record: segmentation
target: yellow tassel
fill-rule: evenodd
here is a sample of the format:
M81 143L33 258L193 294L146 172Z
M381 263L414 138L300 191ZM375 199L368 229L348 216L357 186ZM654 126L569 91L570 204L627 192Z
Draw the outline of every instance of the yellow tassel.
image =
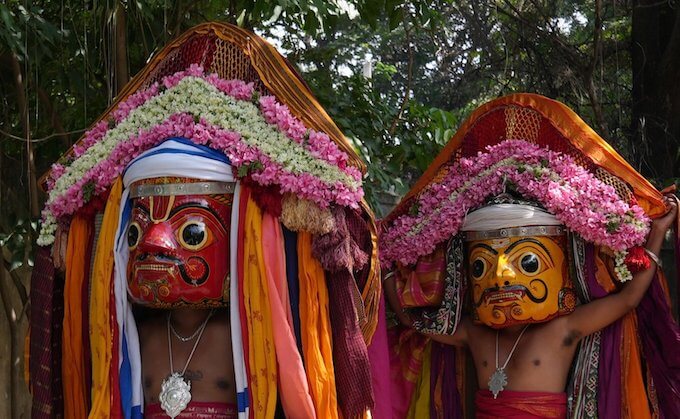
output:
M281 221L289 230L296 231L306 231L316 235L326 234L332 231L336 228L332 214L329 209L322 209L317 205L310 201L298 198L290 193L283 196L282 207Z

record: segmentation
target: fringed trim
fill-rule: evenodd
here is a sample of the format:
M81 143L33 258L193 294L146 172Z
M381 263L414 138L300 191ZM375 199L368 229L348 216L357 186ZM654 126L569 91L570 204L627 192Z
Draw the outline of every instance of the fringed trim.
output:
M313 254L320 262L324 269L329 272L337 272L341 270L346 269L351 272L362 269L368 261L368 254L363 251L351 235L347 226L345 213L343 209L336 208L332 210L332 215L336 221L334 223L336 228L332 231L326 234L315 236L313 244Z
M336 229L333 215L329 209L323 209L311 201L300 199L296 196L288 193L283 196L281 214L281 221L289 230L297 232L302 231L307 231L315 235L322 235L330 233Z

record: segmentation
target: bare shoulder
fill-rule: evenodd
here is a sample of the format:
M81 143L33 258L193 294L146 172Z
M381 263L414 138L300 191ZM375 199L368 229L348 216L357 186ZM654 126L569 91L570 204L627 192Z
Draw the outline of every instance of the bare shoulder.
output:
M550 321L541 324L534 327L534 335L543 342L550 343L552 347L568 349L569 350L577 344L584 336L579 330L571 327L570 316L572 315L564 315L556 318Z

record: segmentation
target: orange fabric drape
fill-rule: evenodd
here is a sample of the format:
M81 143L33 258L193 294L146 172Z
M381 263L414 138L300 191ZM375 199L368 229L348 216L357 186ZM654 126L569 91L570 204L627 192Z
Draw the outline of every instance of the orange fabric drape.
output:
M87 417L88 393L85 374L86 371L83 340L83 315L84 305L82 291L86 278L89 260L85 257L92 232L92 226L89 218L77 214L72 220L70 225L66 255L66 276L64 290L64 312L62 342L62 380L64 391L64 416L70 418L79 419Z
M642 372L641 361L641 355L638 338L636 315L634 311L628 314L622 319L623 327L623 339L621 352L623 405L622 416L633 419L651 419L652 416L650 411Z
M329 307L329 299L324 271L319 262L312 254L312 238L310 233L300 232L298 236L298 271L300 285L299 306L300 314L303 352L311 394L318 417L332 419L337 419L339 414L337 403L337 399L333 361Z
M122 190L122 182L119 177L112 186L108 199L99 236L97 242L91 285L90 316L90 337L92 357L92 407L88 418L111 418L111 402L112 390L110 380L110 372L112 367L113 333L111 326L111 311L116 309L110 305L113 290L112 281L113 277L114 257L113 251L119 215L119 208Z
M273 334L278 364L279 390L281 397L282 406L287 417L293 419L313 419L317 417L309 390L307 379L300 354L298 350L294 332L287 285L283 234L278 219L269 213L264 213L262 223L262 245L264 257L266 278L269 288L268 292L272 316Z
M262 212L253 199L249 197L245 213L244 234L244 258L243 262L244 270L244 302L246 314L246 322L249 343L247 358L250 373L249 384L252 397L250 408L251 416L257 419L274 417L277 400L277 381L278 377L273 333L272 318L269 297L269 288L266 277L264 258L262 247Z
M613 292L616 288L612 278L607 267L606 262L602 257L599 248L595 254L595 259L596 271L595 276L598 283L603 289L609 293Z

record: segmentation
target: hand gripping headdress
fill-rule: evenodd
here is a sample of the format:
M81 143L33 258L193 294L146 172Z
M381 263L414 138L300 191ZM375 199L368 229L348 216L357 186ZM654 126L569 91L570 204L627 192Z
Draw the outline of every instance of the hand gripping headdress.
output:
M558 102L533 94L516 94L492 101L475 110L403 200L381 223L381 264L393 271L401 304L409 311L416 329L426 333L453 334L464 310L471 313L474 320L495 328L546 321L573 311L578 299L583 303L615 291L617 283L629 280L639 264L645 264L638 247L645 243L650 217L660 216L665 210L659 193L571 110ZM673 368L677 359L670 351L677 345L678 331L666 299L664 278L661 270L638 309L614 324L584 339L577 354L569 387L572 417L619 417L624 409L637 418L661 413L669 417L680 414L675 398L680 388L680 378ZM449 382L450 386L430 386L431 400L445 400L430 405L434 413L460 415L463 397L444 397L440 392L464 391L460 355L447 354L454 350L434 343L426 347L423 337L402 334L396 346L403 374L398 387L410 395L417 384ZM430 363L430 368L414 368Z
M31 383L34 394L34 412L61 413L68 417L139 417L142 409L141 359L132 303L156 308L229 306L239 417L272 418L278 401L290 417L358 417L374 406L367 347L376 325L380 287L373 217L362 198L361 178L364 167L348 142L289 64L272 46L255 34L231 25L210 23L195 27L162 49L126 87L113 104L44 178L48 192L39 241L41 246L32 283ZM54 279L55 268L49 254L50 245L65 251L65 283Z

